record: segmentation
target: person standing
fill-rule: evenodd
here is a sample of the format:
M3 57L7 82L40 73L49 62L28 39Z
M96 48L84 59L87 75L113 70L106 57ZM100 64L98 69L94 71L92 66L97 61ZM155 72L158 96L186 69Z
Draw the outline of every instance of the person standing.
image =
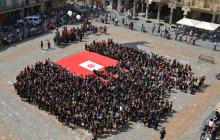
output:
M142 25L141 30L143 32L145 32L145 28L143 23Z
M160 140L164 140L166 133L165 128L163 128L160 132Z
M79 34L80 42L82 42L83 36L83 35L82 31L79 31Z
M133 30L133 26L134 26L133 22L130 22L130 29Z
M217 132L217 126L214 126L211 131L211 136L210 140L216 140Z
M154 130L156 130L157 132L158 128L158 122L159 124L158 119L156 119L154 123Z
M216 41L214 41L213 46L213 51L216 51L217 44Z
M122 18L122 25L126 24L125 23L125 18Z
M103 28L105 35L107 32L107 27L105 25Z
M48 49L52 49L51 46L51 44L49 40L47 40Z
M158 34L160 34L161 29L161 25L159 24L157 31Z
M155 22L154 25L152 27L152 34L153 34L156 28Z
M41 39L41 49L43 49L43 41Z
M175 39L176 41L179 35L179 31L178 28L175 32Z

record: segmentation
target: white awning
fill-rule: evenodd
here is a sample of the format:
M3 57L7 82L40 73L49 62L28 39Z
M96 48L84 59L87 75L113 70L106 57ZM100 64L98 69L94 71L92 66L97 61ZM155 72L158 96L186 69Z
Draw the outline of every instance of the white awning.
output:
M194 27L206 30L213 31L217 29L219 26L220 28L220 25L218 24L211 23L207 22L201 22L199 23Z
M179 24L188 26L192 26L195 27L198 23L202 22L200 21L186 18L184 18L180 20L176 23Z

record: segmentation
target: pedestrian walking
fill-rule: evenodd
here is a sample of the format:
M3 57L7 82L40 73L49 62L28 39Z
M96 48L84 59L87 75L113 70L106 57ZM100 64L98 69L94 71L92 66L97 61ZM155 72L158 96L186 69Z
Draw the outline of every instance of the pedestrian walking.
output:
M163 128L160 132L160 140L164 140L166 133L165 128Z
M43 49L43 41L41 39L41 49Z
M216 41L213 43L213 51L216 51L217 44Z

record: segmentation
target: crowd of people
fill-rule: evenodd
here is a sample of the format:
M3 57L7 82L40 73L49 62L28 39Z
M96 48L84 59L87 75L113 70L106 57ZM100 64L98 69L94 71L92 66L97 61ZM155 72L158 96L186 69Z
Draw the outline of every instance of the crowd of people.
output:
M101 33L105 33L105 35L107 31L107 27L105 26L96 26L92 25L88 20L82 24L81 27L73 27L69 29L68 30L67 26L64 26L62 32L61 30L61 34L57 27L56 31L55 29L54 43L58 46L60 46L61 43L67 43L79 40L81 42L85 34L90 34L90 33L94 34Z
M101 23L107 24L111 22L116 26L118 25L119 21L119 17L115 15L110 14L106 14L102 15L100 14L97 20L98 21L103 22ZM122 18L121 21L123 26L126 27L127 27L132 30L134 29L134 24L130 19Z
M220 115L218 111L214 111L211 115L209 119L210 120L205 121L201 129L202 129L202 132L200 136L200 140L204 140L208 138L210 138L210 140L216 140L217 136L218 138L219 132L218 134L220 127ZM206 136L209 135L211 136Z
M3 45L15 43L23 40L30 37L35 36L39 34L49 32L47 31L52 30L63 25L65 25L68 23L72 23L76 21L75 16L76 15L74 15L70 17L67 15L67 11L69 10L73 10L74 12L74 9L70 9L69 7L62 7L64 8L59 8L48 11L44 13L36 13L36 17L39 17L39 23L36 23L36 21L30 21L25 19L18 19L16 23L9 26L8 24L6 27L2 26L2 28L0 25L0 44L2 43ZM75 14L77 12L76 10ZM86 16L86 14L83 15Z
M73 27L68 30L69 29L65 26L64 26L62 31L61 32L63 33L60 33L60 32L57 28L55 32L54 43L59 46L60 46L61 43L66 43L64 44L78 40L81 42L83 38L85 32L86 31L82 29L84 28L75 28Z
M119 60L119 65L124 68L128 70L129 70L129 74L133 74L133 76L137 76L138 75L140 76L142 80L147 81L152 76L154 80L160 81L160 84L163 84L171 88L175 87L185 92L195 93L203 83L205 79L205 76L198 78L194 76L193 75L191 68L191 66L187 64L185 66L181 64L174 59L173 62L172 61L167 59L162 56L159 56L155 54L150 55L139 50L125 47L122 45L115 43L102 43L104 42L99 43L93 42L90 46L86 45L86 49L90 51L98 53L102 55L107 56L114 59ZM148 74L146 78L145 80L143 76L144 74ZM107 41L110 42L112 41Z
M193 27L184 26L180 25L176 26L172 25L172 26L164 24L159 22L159 23L155 24L157 23L152 24L151 28L151 32L152 34L156 34L163 38L168 39L173 39L184 42L194 45L196 45L196 44L198 40L207 41L213 43L213 49L215 52L217 44L215 43L219 42L219 32L217 31L207 31L202 29L198 29ZM111 13L109 14L100 15L98 19L97 20L101 21L101 22L106 24L108 23L112 23L115 25L119 25L120 22L121 24L121 25L132 30L134 29L134 19L131 18L126 15L126 17ZM145 33L149 32L145 26L147 26L143 23L140 29L136 29ZM146 21L147 23L151 23L151 21ZM171 33L174 32L173 34Z
M56 25L57 26L61 24L60 22L61 18L58 18L63 16L63 13L61 9L57 9L55 10L49 14L44 14L40 15L39 13L36 17L39 17L39 21L41 21L37 23L33 20L34 21L31 21L24 19L17 20L17 21L14 25L8 26L4 28L0 28L1 35L0 36L0 42L4 45L15 43L23 40L30 37L35 36L39 34L48 32L50 29L54 29ZM53 15L57 14L56 15L56 16Z
M185 65L181 64L175 60L168 60L162 56L147 53L136 49L128 48L116 43L109 39L108 41L94 42L89 45L85 45L86 50L100 54L118 60L119 62L116 67L110 66L105 68L105 71L94 71L94 75L89 75L84 78L78 75L70 73L70 72L48 59L45 63L41 62L37 62L35 65L29 66L22 71L16 78L16 82L14 85L18 95L24 100L39 107L39 109L43 109L56 116L58 120L67 125L75 125L89 130L93 135L94 139L104 134L117 130L126 126L129 121L139 121L156 130L160 123L172 110L173 103L168 100L167 96L172 88L177 88L186 92L196 90L202 85L205 79L204 78L197 78L193 76L190 65Z
M208 41L212 43L213 43L213 51L216 51L217 49L217 42L219 42L219 32L217 31L207 31L200 29L198 29L193 27L181 26L177 26L177 28L175 32L175 40L186 42L191 44L194 45L196 44L196 41L200 40L204 41Z
M47 23L40 24L36 24L30 23L24 21L19 23L18 22L18 27L15 29L5 28L0 31L1 33L0 38L0 42L5 45L15 43L23 40L23 39L38 35L38 34L45 33L49 31Z
M178 26L175 32L175 40L177 40L189 43L195 45L196 43L196 41L200 39L204 41L208 39L212 39L210 38L211 36L211 34L202 30L192 28L188 27L184 27Z

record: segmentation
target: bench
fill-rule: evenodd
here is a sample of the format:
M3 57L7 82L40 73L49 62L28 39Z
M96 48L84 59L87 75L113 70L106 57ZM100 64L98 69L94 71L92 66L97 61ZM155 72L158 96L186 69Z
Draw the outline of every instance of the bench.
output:
M198 59L198 60L208 62L214 64L214 57L209 56L204 54L200 54L199 58Z

